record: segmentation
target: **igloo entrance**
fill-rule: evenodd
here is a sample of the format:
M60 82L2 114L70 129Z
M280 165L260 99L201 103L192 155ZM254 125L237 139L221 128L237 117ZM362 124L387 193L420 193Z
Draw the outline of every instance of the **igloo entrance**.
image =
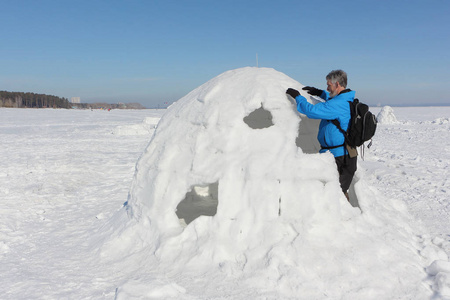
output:
M218 199L218 182L207 185L201 185L193 186L191 191L187 192L185 198L179 203L176 209L176 213L182 225L186 226L194 220L202 215L207 216L213 216L217 213Z

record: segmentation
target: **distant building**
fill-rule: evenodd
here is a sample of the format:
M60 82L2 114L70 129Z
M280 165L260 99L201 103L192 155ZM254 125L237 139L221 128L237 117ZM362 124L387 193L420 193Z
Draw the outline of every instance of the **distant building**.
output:
M81 103L80 97L71 97L71 103Z

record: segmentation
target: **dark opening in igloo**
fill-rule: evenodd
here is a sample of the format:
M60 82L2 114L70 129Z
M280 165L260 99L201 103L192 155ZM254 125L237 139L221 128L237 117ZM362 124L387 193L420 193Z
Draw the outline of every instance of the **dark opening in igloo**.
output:
M320 120L303 118L300 123L298 133L296 140L296 146L302 149L303 153L318 153L320 149L320 145L317 139L317 134Z
M193 221L200 216L213 216L217 213L218 199L218 182L207 185L203 185L193 186L191 191L187 192L185 197L178 205L176 209L176 213L181 223L185 223L187 225Z
M273 125L271 112L265 109L261 106L261 107L250 113L248 116L244 117L244 121L250 128L255 129L260 129L267 128Z

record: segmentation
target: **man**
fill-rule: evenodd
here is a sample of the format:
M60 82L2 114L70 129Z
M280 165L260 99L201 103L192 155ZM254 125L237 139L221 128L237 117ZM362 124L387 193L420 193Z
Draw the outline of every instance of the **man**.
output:
M320 153L330 151L334 155L339 174L339 179L342 190L348 200L348 190L357 167L357 154L356 149L348 149L344 144L344 135L331 121L337 119L342 129L346 131L348 128L351 116L349 102L353 101L356 93L347 88L347 74L341 70L333 70L326 76L327 84L327 92L310 86L302 88L311 95L319 97L326 101L312 105L295 89L290 88L285 92L295 99L297 104L297 110L312 119L323 119L320 123L317 137L321 147Z

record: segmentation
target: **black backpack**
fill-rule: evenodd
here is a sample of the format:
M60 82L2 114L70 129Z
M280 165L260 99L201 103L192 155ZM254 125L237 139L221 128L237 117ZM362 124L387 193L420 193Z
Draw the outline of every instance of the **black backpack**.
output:
M369 107L365 104L360 102L356 97L352 102L349 101L351 116L348 129L349 130L345 131L341 127L337 119L331 121L344 134L345 140L345 144L353 148L363 145L365 141L371 140L375 133L377 125L377 120L374 114L369 111ZM370 148L372 140L367 147Z

